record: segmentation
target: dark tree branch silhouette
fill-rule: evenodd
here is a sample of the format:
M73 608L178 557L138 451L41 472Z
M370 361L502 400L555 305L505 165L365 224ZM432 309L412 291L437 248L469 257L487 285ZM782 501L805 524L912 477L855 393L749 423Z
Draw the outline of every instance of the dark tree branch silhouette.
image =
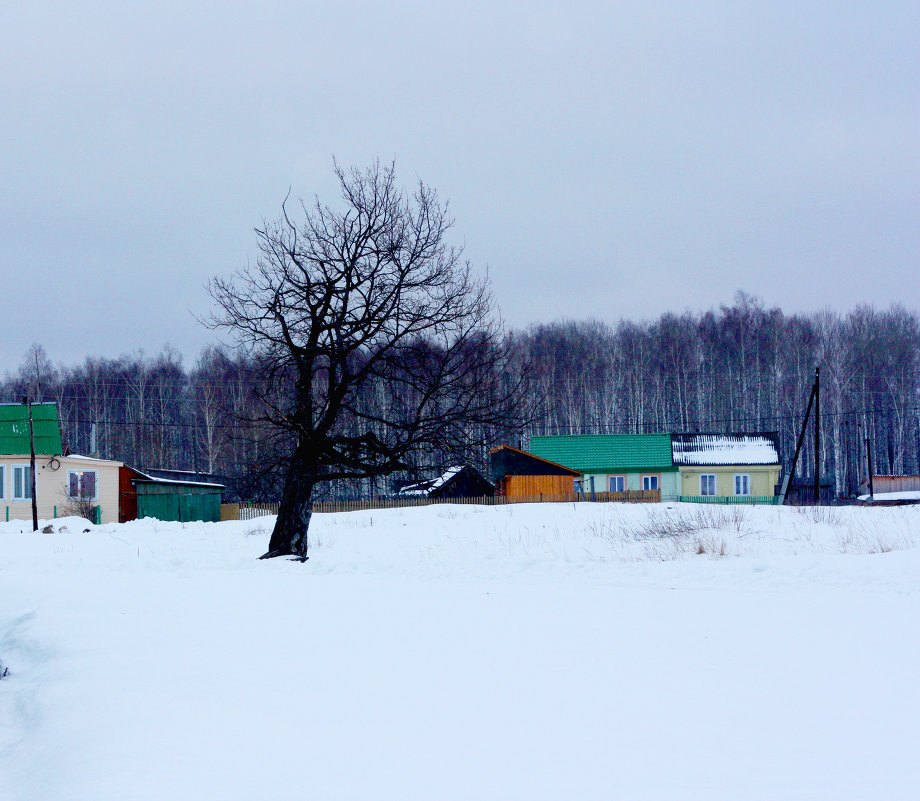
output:
M344 203L338 209L316 202L310 206L301 203L302 217L295 223L284 203L281 217L258 228L259 260L227 279L215 278L208 287L217 307L208 324L231 331L240 345L255 353L262 367L264 418L288 443L280 510L265 557L289 555L306 559L314 489L323 482L368 478L469 457L488 431L511 428L518 414L519 382L509 378L507 343L495 314L487 278L476 278L459 250L444 242L453 221L434 190L420 182L411 195L397 186L394 167L375 164L365 171L336 169Z

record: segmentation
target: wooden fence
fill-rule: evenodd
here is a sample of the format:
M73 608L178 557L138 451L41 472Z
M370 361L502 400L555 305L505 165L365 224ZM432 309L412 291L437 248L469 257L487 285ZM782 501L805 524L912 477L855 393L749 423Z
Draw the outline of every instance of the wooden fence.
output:
M317 501L313 503L313 512L326 513L411 508L440 504L457 504L495 506L524 503L570 503L603 502L656 503L661 501L660 490L641 490L635 491L551 495L547 494L530 496L496 496L469 498L381 498L362 500L332 501ZM279 503L250 502L242 504L222 504L221 509L221 520L250 520L261 516L278 514Z
M777 505L779 500L778 496L679 496L678 501L686 503L710 504L725 505Z

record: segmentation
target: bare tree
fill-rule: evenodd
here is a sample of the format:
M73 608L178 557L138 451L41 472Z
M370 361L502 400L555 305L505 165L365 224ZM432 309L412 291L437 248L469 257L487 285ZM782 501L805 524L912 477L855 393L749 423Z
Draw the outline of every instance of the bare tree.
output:
M264 418L288 444L280 509L265 558L289 554L305 560L314 489L323 482L366 479L473 454L485 432L511 424L518 390L506 369L506 343L494 314L487 279L476 278L458 250L444 242L452 221L434 190L420 182L411 194L397 186L394 166L375 164L365 171L335 169L344 202L341 208L301 203L302 218L295 224L284 205L282 217L256 230L261 254L256 262L227 279L215 278L208 287L218 307L207 323L231 331L240 345L256 353L262 365Z
M20 382L24 385L32 386L33 399L37 402L43 402L46 395L53 394L54 388L59 382L58 372L51 363L43 346L38 343L33 343L28 349L19 371Z

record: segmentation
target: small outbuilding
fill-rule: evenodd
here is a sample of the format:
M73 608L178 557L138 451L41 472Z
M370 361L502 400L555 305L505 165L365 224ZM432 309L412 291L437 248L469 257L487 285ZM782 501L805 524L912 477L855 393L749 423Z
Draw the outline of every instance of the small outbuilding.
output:
M911 492L920 492L920 475L883 475L873 475L872 488L874 494L881 494ZM859 495L869 494L869 483L868 478L864 478L859 486Z
M163 521L190 522L194 521L219 522L222 497L225 486L221 483L164 477L158 475L161 471L141 471L124 465L119 474L120 492L120 516L121 522L150 517ZM197 474L183 472L183 475L192 476ZM171 474L179 471L162 471Z
M395 493L398 498L473 498L492 497L495 492L495 486L485 478L473 467L469 465L452 467L436 478L426 481L412 483L403 486Z
M785 496L780 502L785 505L792 506L808 506L814 504L814 481L812 477L804 476L792 479L786 488ZM834 503L836 499L835 487L836 483L834 476L826 475L820 478L818 502L821 505L829 505Z
M571 498L575 493L575 482L581 478L579 471L513 447L504 445L490 450L491 475L496 487L496 495L511 497L536 497Z

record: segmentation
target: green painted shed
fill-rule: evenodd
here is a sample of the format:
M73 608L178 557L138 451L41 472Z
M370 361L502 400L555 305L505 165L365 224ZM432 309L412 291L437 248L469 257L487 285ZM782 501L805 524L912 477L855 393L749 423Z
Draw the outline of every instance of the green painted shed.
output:
M191 480L179 480L155 475L152 471L143 472L126 466L123 470L121 505L123 521L148 517L164 521L189 522L194 521L219 522L222 497L225 486L217 483Z

